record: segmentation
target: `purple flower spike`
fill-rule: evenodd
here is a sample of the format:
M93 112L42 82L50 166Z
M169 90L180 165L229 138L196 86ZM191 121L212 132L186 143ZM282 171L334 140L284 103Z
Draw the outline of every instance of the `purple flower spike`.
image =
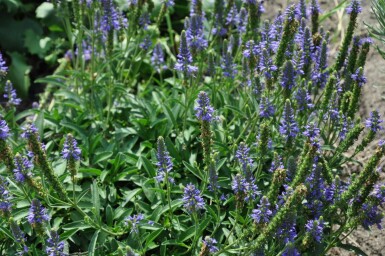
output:
M355 73L351 75L351 77L361 88L365 83L366 85L367 79L363 74L363 72L362 68L358 68Z
M248 169L253 166L253 161L249 155L250 148L245 145L245 143L241 143L238 148L236 152L235 156L241 164L242 166L242 170L246 176L249 171Z
M282 256L301 256L301 255L297 249L296 248L293 242L289 242L286 246L284 252L283 251Z
M23 183L24 182L26 178L25 175L30 176L32 175L31 172L32 167L33 169L33 165L27 157L23 157L19 155L16 155L14 160L15 166L16 168L12 171L14 172L15 180L19 182L19 183Z
M261 117L268 118L274 116L275 112L275 109L273 105L268 98L264 96L265 97L262 97L260 102L259 109L260 111L259 116Z
M71 134L68 134L64 143L62 153L61 151L62 157L62 158L68 160L72 159L76 161L80 160L81 152L80 148L77 146L77 142L73 137Z
M8 216L9 212L10 213L12 206L12 205L11 201L12 197L8 189L8 183L1 175L0 178L0 213L4 216Z
M208 248L209 252L212 253L218 252L218 250L217 245L216 247L217 241L215 239L208 236L207 235L203 241L202 241L204 245Z
M50 230L50 237L47 239L46 252L48 256L66 256L69 254L64 253L64 241L62 241L61 242L60 237L57 232L57 231L52 230L51 232Z
M159 183L160 182L164 181L165 178L167 173L168 173L172 170L173 166L173 164L170 156L168 150L167 152L166 146L162 137L159 137L157 143L157 152L156 156L158 161L156 165L158 168L158 176L157 174L156 179Z
M385 202L385 184L376 184L371 195L372 196L375 198L382 204Z
M383 120L380 119L380 115L379 115L378 111L372 111L370 114L370 118L365 121L365 125L366 127L371 129L373 132L377 132L377 131L385 129L379 124L383 123Z
M5 62L1 53L0 51L0 75L5 75L7 73L8 69L7 65L6 67L6 62Z
M32 135L38 132L38 130L34 124L27 124L26 126L22 128L23 132L21 135L21 137L25 139L29 139L31 135Z
M352 0L349 6L346 8L346 12L349 14L357 14L362 12L362 9L361 4L359 0Z
M296 79L295 81L296 76L296 72L294 68L293 64L290 60L286 62L284 67L283 70L283 74L281 80L281 86L286 89L291 90L296 84Z
M116 30L120 30L122 28L122 24L124 28L125 27L127 26L127 20L123 17L121 13L119 13L115 5L113 0L102 0L101 3L102 3L103 11L103 15L101 19L100 26L100 30L104 33L108 32L114 29Z
M320 242L321 242L322 236L323 235L324 223L321 217L319 220L309 220L305 226L306 227L306 231L311 234L315 241Z
M5 120L0 120L0 139L4 140L8 138L9 136L9 132L10 130Z
M151 59L152 64L156 69L159 74L162 70L168 69L167 68L167 66L165 64L164 56L164 52L161 44L159 43L157 44L156 44L153 50L152 56Z
M8 80L5 85L4 99L5 98L9 99L8 100L8 105L13 106L15 106L20 105L21 101L21 99L17 98L16 90L13 87L12 83Z
M38 199L33 199L31 205L28 216L27 217L28 222L33 226L38 225L36 224L41 224L45 222L50 220L50 218L46 210Z
M294 115L293 110L291 106L290 101L287 101L284 108L282 124L281 124L279 129L280 133L286 137L287 139L296 137L296 136L299 131L299 129L296 121Z
M263 224L268 223L273 215L273 213L271 209L270 208L270 204L268 198L264 196L265 197L262 197L260 204L257 205L257 209L254 209L252 212L251 217L254 221L255 223L259 224Z
M139 215L128 216L125 220L126 225L130 225L131 226L131 230L130 233L134 232L134 233L138 234L139 233L138 226L139 222L143 220L144 219L144 215L142 214L137 214Z
M177 57L177 62L175 66L175 70L183 72L186 76L191 76L199 70L196 66L191 65L193 61L188 45L186 37L186 32L182 30L179 53Z
M186 19L185 25L186 33L186 37L188 45L193 53L201 51L207 48L208 43L206 39L204 38L203 27L203 23L202 16L198 15L193 15L190 19Z
M213 119L214 108L210 105L210 100L206 92L201 91L198 96L197 102L198 106L196 108L195 106L196 117L201 121L211 122Z
M183 199L184 208L190 213L194 213L201 209L204 209L205 203L203 199L200 195L200 191L191 183L185 187L184 192Z
M313 0L311 1L310 10L310 15L318 14L321 13L320 5L319 4L318 0Z

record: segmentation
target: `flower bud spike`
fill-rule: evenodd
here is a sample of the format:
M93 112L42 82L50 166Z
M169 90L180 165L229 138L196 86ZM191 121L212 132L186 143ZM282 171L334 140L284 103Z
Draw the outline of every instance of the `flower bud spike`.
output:
M331 160L329 162L332 169L335 162L341 157L342 153L346 152L355 142L358 138L361 133L364 129L364 127L360 122L360 120L357 120L357 122L355 126L346 134L346 138L338 145Z
M293 194L287 199L285 203L271 220L268 225L264 228L262 232L255 241L254 240L251 246L250 251L255 251L255 250L263 248L265 244L275 233L291 212L292 213L301 203L301 202L305 197L307 193L307 188L303 184L299 184L301 185L297 186Z
M314 36L317 32L318 34L319 22L319 15L321 11L320 6L318 2L318 0L311 0L310 10L310 14L312 23L312 33Z
M366 79L363 75L363 69L359 68L355 74L352 77L354 81L353 87L353 91L349 106L347 112L347 116L353 119L354 119L356 113L358 109L359 100L361 95L361 89L364 83L366 83Z
M350 18L348 26L347 31L343 40L342 45L338 54L334 69L338 71L343 67L348 51L349 46L353 38L354 31L356 27L357 23L357 17L359 13L360 13L362 9L358 0L352 0L350 5L346 9L348 14L350 14Z
M286 170L282 168L278 168L278 169L274 171L272 181L269 188L267 195L268 200L273 204L275 204L278 198L278 193L279 195L280 190L284 183L286 179Z
M368 53L369 53L370 47L374 42L373 41L370 37L365 37L367 38L362 38L360 41L361 49L355 68L357 69L361 67L364 68L364 66L365 66Z
M58 179L55 174L53 169L49 162L43 145L40 141L40 137L39 137L37 128L32 124L27 124L23 129L24 131L20 137L27 139L29 147L35 156L35 164L40 167L42 174L45 176L52 187L53 190L56 191L61 200L68 201L67 193L62 184Z
M288 47L293 40L296 32L299 25L297 20L295 18L295 6L293 5L289 7L286 20L284 24L283 33L282 38L279 45L275 59L275 64L278 70L281 68L285 61L285 54L288 48ZM276 77L277 75L277 71L275 76Z

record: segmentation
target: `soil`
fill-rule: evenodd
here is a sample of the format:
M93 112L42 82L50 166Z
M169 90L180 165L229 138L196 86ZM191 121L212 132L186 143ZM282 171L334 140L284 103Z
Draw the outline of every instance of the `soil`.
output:
M373 46L367 60L364 73L367 78L367 83L363 88L360 105L360 115L362 120L368 118L372 110L378 110L381 116L385 118L385 61ZM346 238L343 242L351 244L359 248L368 255L375 256L385 255L385 217L382 222L383 229L379 230L374 225L371 231L366 230L361 227ZM340 44L347 26L348 18L345 11L341 9L341 13L336 12L321 24L325 29L331 33L332 43L329 59L335 58ZM368 35L368 30L364 23L372 25L378 24L374 15L371 9L371 0L362 1L363 11L359 17L358 26L356 31L356 35ZM266 13L270 20L280 10L284 10L290 1L282 0L265 1ZM358 160L365 163L372 154L375 149L379 139L385 138L385 132L381 131L376 138L379 138L369 146L367 151L360 155ZM324 13L332 9L343 0L329 0L327 1L320 1L321 7ZM348 256L357 254L338 248L333 248L328 255L335 255ZM359 170L356 166L346 167L346 175L350 176L351 173ZM382 168L381 175L381 182L385 181L385 168ZM385 47L379 42L375 41L375 46L377 45L384 50ZM384 160L380 165L384 165Z

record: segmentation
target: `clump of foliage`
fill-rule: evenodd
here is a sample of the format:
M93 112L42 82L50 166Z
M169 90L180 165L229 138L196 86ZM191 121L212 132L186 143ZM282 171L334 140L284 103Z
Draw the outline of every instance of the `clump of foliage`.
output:
M38 107L15 114L15 105L20 103L10 81L6 83L7 103L2 110L3 118L0 123L0 158L2 165L0 184L2 253L10 255L65 255L78 252L94 255L283 255L324 255L333 247L344 247L362 253L360 249L344 242L344 238L359 226L380 226L382 215L380 207L385 201L385 184L378 184L380 162L385 152L385 142L381 140L372 156L363 164L355 157L369 147L382 127L380 114L374 110L364 123L357 115L362 88L367 81L364 72L365 61L372 42L370 38L355 36L354 31L361 8L360 1L352 0L346 11L350 18L345 37L334 64L328 54L329 35L318 23L321 11L316 0L307 7L304 0L291 6L272 21L263 22L263 0L232 1L216 0L212 10L204 8L200 0L191 0L189 16L184 19L184 30L177 34L169 14L178 6L178 1L165 0L158 6L147 0L130 1L119 7L111 0L96 1L54 2L56 10L62 17L71 47L63 58L59 72L38 81L49 85ZM356 164L361 172L348 178L343 176L343 170L347 163ZM0 69L3 74L7 72L6 63L0 59Z

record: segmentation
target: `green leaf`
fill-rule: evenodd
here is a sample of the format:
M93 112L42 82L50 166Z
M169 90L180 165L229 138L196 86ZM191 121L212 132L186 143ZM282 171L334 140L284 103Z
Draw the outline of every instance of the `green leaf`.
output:
M110 151L107 151L103 152L97 153L94 159L93 163L95 164L106 160L110 158L113 154L114 153Z
M60 227L64 230L70 230L74 229L81 230L87 229L93 227L88 224L86 224L83 220L80 220L76 221L66 224Z
M111 205L108 205L106 208L106 218L107 224L108 226L112 226L114 217L114 213L112 208Z
M85 140L88 136L86 130L85 130L76 124L75 123L63 120L63 121L60 122L60 125L65 127L71 130L71 131L75 131Z
M100 213L100 201L99 190L96 179L95 181L94 179L91 188L92 202L93 206L95 209L95 216L98 220L99 219Z
M43 38L39 35L34 32L34 31L30 29L25 32L25 35L24 46L28 49L29 53L38 55L40 58L44 58L47 52L50 48L52 44L51 38L47 37Z
M189 164L188 162L184 161L183 162L184 166L193 174L200 179L203 180L203 179L201 172L199 171L200 170L196 168Z
M102 174L101 170L95 168L87 167L89 168L85 167L81 167L83 168L79 168L79 171L80 173L89 174L92 176L100 176L101 172Z
M182 233L178 240L178 241L183 242L194 236L195 232L195 227L194 225L190 227L183 233Z
M156 176L156 171L152 163L145 157L141 156L140 159L143 164L146 171L149 177L152 178Z
M16 242L15 238L14 237L11 232L7 229L1 226L0 225L0 230L2 234L5 234L9 238L15 241Z
M99 236L100 230L96 230L90 242L88 249L88 256L95 256L95 250L97 242L98 236Z
M165 104L162 105L162 106L166 115L168 118L168 120L170 120L172 124L173 125L169 128L170 130L175 127L178 127L175 117L173 113L169 107Z
M156 239L162 232L163 230L163 228L159 228L159 229L151 233L150 234L146 239L146 243L145 247L148 247L152 241Z
M28 91L30 86L30 81L29 74L31 70L32 67L27 64L27 62L26 58L19 53L15 52L8 54L10 55L12 60L11 65L9 69L8 75L14 86L17 90L20 96L24 98L28 95Z
M54 8L53 4L48 2L43 2L36 10L36 16L37 18L41 18L43 19L47 17L54 12Z

